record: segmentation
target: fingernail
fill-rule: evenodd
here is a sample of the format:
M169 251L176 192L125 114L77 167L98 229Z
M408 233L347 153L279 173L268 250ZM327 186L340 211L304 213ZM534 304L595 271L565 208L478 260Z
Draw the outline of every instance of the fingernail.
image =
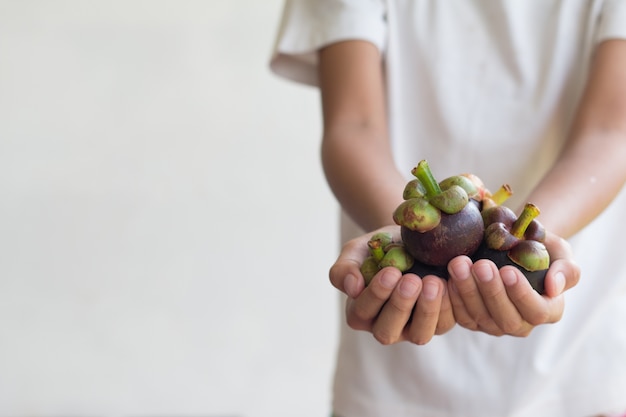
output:
M349 274L345 277L344 282L344 288L347 295L351 298L356 298L357 288L357 277L352 274Z
M558 294L562 293L565 287L565 277L563 273L558 271L555 275L555 283Z
M512 286L516 284L517 282L517 276L515 272L511 270L507 269L504 269L500 272L503 283L507 286Z
M454 278L459 280L463 280L467 279L470 275L470 270L469 266L465 263L457 262L452 265L452 271L451 271Z
M407 298L412 297L413 297L417 294L419 289L417 285L418 284L416 284L410 280L405 279L401 284L400 283L399 290L400 294Z
M382 286L388 289L391 289L395 287L397 283L400 278L400 274L394 273L393 269L388 271L384 271L382 277L380 278L380 282Z
M426 282L425 282L421 293L426 299L431 300L435 299L437 296L439 292L439 287L436 283L428 281Z
M493 278L493 273L490 265L480 263L474 266L474 272L476 276L480 281L484 282L488 282L492 280Z

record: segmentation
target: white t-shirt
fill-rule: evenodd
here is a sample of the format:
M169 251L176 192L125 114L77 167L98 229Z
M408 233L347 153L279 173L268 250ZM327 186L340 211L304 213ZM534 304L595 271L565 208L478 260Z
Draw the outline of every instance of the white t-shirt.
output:
M553 162L564 141L587 74L591 54L596 44L609 38L626 38L626 0L287 0L271 66L278 75L316 86L316 50L329 43L351 39L369 40L383 52L387 87L390 136L396 163L407 176L419 160L427 159L438 179L468 171L479 175L491 190L509 182L516 195L506 204L517 208ZM333 409L341 417L452 417L556 416L581 417L626 410L626 255L623 242L626 231L626 191L622 191L612 205L588 227L570 239L583 272L580 284L567 293L565 315L559 323L537 327L528 338L495 337L457 327L422 347L406 343L383 347L369 333L353 331L343 323L335 376ZM344 240L361 232L344 216L342 226Z

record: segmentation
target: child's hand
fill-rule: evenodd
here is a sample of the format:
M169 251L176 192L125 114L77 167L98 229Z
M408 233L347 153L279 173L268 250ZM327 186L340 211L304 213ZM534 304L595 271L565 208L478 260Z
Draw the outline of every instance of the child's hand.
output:
M433 276L421 278L414 274L402 274L398 269L390 267L382 270L375 276L366 288L360 270L360 266L368 255L367 243L373 232L348 242L343 248L339 257L330 270L330 280L333 285L348 296L346 307L346 322L352 329L371 332L381 344L390 344L402 341L407 341L417 344L425 344L436 334L443 334L452 328L455 322L446 284L441 278ZM376 231L387 231L399 238L399 226L390 226Z
M466 328L485 332L494 335L527 336L536 325L556 322L561 319L564 307L563 292L577 284L580 278L580 269L574 261L569 244L558 236L548 233L545 244L550 254L552 261L545 280L545 294L541 295L534 291L522 273L514 267L508 266L498 270L493 262L486 260L480 260L473 264L468 257L457 257L448 264L450 278L448 282L448 290L457 323Z

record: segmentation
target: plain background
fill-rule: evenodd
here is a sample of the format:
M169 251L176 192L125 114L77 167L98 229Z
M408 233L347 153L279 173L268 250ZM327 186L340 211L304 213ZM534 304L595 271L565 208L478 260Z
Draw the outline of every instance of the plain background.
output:
M319 160L320 118L318 90L278 79L267 68L282 9L282 0L135 0L61 1L1 0L0 5L0 416L202 417L207 416L278 417L283 416L318 417L328 415L333 363L337 340L338 296L328 282L328 269L338 253L337 206L324 180Z

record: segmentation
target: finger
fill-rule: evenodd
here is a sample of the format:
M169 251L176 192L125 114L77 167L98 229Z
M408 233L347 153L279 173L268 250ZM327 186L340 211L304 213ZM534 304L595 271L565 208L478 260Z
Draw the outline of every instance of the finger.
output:
M442 298L437 325L435 332L435 334L440 335L444 334L450 330L455 326L456 322L452 306L449 292L449 288L447 282L442 281L443 285L443 289Z
M453 281L450 279L447 286L451 307L452 307L455 321L461 326L468 329L473 330L478 330L478 325L475 320L471 317L466 309L464 304Z
M559 259L553 261L546 275L544 283L545 290L544 291L546 296L555 297L561 294L565 291L575 286L579 282L581 274L580 267L575 263L569 260Z
M471 268L471 261L469 258L459 257L454 259L448 264L449 279L447 284L450 303L454 313L455 321L463 327L472 330L478 330L478 325L472 316L471 317L465 306L455 282L459 280L471 279L470 266Z
M429 342L435 334L437 327L444 288L445 284L440 278L433 275L430 275L423 278L422 283L422 289L419 295L412 318L412 321L409 327L407 336L409 341L415 344L423 345Z
M378 316L383 306L388 300L397 284L402 276L402 273L397 269L393 267L386 267L376 274L370 283L357 298L348 302L346 309L346 317L348 325L355 330L370 330L374 319Z
M455 289L464 306L464 309L470 318L475 322L479 329L493 335L502 335L501 329L497 326L485 304L477 284L473 266L468 257L467 260L460 258L454 258L449 265L450 279L452 280ZM457 312L455 311L455 317Z
M519 336L526 336L533 329L523 318L515 305L510 299L497 267L493 262L486 260L480 260L475 263L472 268L473 273L476 278L476 282L486 307L489 312L492 319L501 331L505 334Z
M555 234L550 232L546 232L546 239L544 240L544 244L548 250L550 254L551 260L562 259L573 259L573 252L570 243L566 240Z
M344 245L338 258L329 270L329 277L331 282L334 287L343 292L352 298L356 298L365 287L365 282L360 271L360 267L363 261L368 255L367 244L366 246L367 238L363 244L362 239L355 239L348 242Z
M564 307L563 296L552 297L542 296L535 291L522 273L515 267L508 266L501 268L500 272L509 298L516 307L522 318L532 326L548 323L553 323L557 321L562 317Z
M365 287L365 281L360 271L360 267L369 254L369 251L367 243L372 236L379 232L383 232L390 233L394 240L400 240L400 228L396 226L387 226L351 240L345 243L342 247L340 254L335 262L329 270L329 278L332 285L339 290L346 294L351 298L356 298L362 292Z
M580 281L581 270L578 264L573 261L573 252L571 246L567 241L552 233L548 233L545 242L546 247L550 255L551 260L551 264L545 280L545 294L551 297L555 297L576 285Z
M398 342L402 339L402 334L410 318L419 295L422 290L422 280L417 276L413 274L407 274L402 277L396 286L388 301L386 302L377 318L375 320L372 328L372 332L374 336L381 344L386 345Z

